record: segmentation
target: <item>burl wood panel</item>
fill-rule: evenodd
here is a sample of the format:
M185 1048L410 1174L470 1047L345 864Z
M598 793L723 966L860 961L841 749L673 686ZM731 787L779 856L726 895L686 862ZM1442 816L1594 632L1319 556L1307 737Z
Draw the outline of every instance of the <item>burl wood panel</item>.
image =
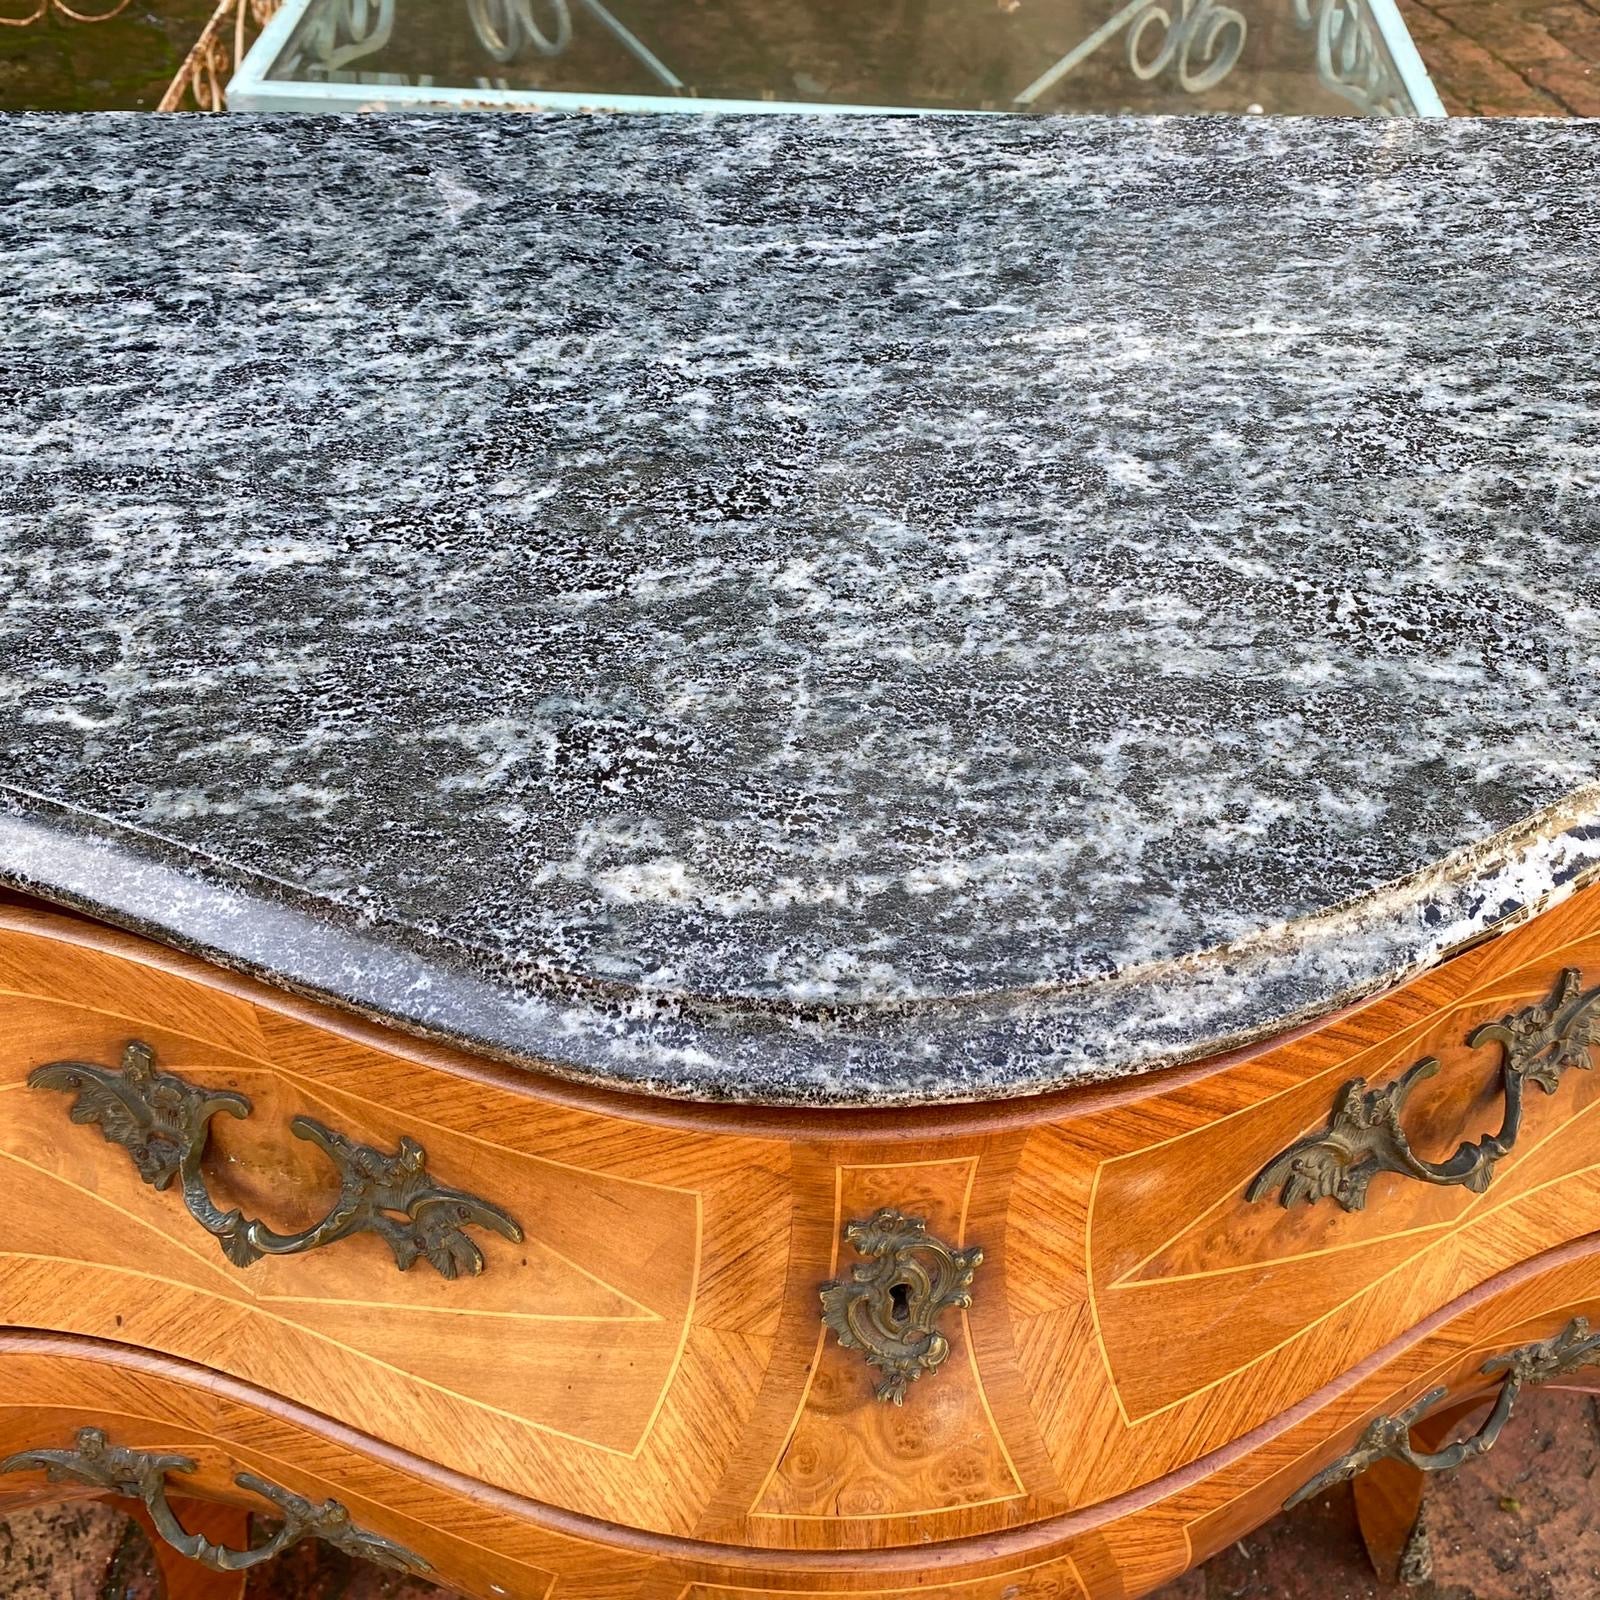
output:
M0 1333L0 1453L68 1444L79 1426L104 1426L118 1444L185 1453L201 1466L182 1490L237 1506L251 1501L231 1480L244 1469L313 1499L341 1498L358 1524L413 1549L432 1563L440 1581L480 1600L689 1600L748 1600L783 1595L931 1596L938 1600L1135 1600L1260 1524L1306 1477L1347 1448L1366 1421L1441 1383L1462 1399L1484 1388L1478 1370L1485 1357L1552 1334L1576 1314L1600 1321L1600 1242L1585 1242L1550 1253L1465 1296L1415 1337L1398 1341L1284 1418L1143 1492L1005 1534L910 1548L855 1552L787 1552L728 1547L617 1528L552 1510L452 1474L245 1385L178 1362L111 1345L38 1334ZM0 1478L0 1509L72 1492L30 1473Z
M1499 1124L1494 1052L1464 1049L1470 1027L1544 995L1564 965L1600 983L1600 886L1385 996L1242 1055L1122 1085L994 1107L816 1114L680 1105L591 1091L410 1040L86 922L21 906L0 911L0 1324L118 1341L223 1373L481 1484L613 1525L731 1545L824 1552L1023 1532L1140 1493L1269 1425L1473 1288L1600 1226L1600 1158L1591 1158L1597 1078L1573 1071L1553 1097L1531 1095L1522 1137L1483 1196L1379 1176L1363 1213L1245 1202L1246 1183L1276 1151L1325 1120L1338 1084L1360 1072L1379 1082L1431 1051L1444 1069L1412 1097L1404 1121L1428 1156ZM171 1195L144 1187L124 1153L68 1119L66 1097L22 1087L29 1068L60 1056L115 1063L130 1036L148 1040L167 1069L253 1097L250 1119L218 1122L208 1165L215 1197L286 1227L320 1215L336 1187L322 1156L286 1131L301 1110L377 1145L418 1137L437 1178L507 1206L527 1230L521 1246L483 1235L485 1275L449 1284L421 1264L402 1276L374 1237L235 1269ZM950 1316L951 1360L895 1408L872 1399L873 1373L821 1332L817 1287L852 1264L840 1228L884 1203L922 1216L950 1245L983 1247L970 1313Z

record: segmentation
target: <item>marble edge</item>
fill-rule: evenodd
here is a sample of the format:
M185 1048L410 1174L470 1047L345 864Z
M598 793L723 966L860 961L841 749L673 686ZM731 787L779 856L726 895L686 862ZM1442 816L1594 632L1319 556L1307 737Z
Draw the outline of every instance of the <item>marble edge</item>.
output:
M1247 1046L1397 985L1464 946L1528 920L1600 876L1600 785L1585 788L1519 825L1338 907L1166 963L1035 990L790 1011L693 1005L668 994L521 994L462 962L472 951L407 947L373 921L357 927L335 920L337 908L286 885L235 875L189 851L163 861L160 839L0 784L0 885L73 909L283 989L421 1037L556 1077L654 1097L778 1106L848 1108L1008 1099L1163 1070ZM395 927L425 946L429 935Z

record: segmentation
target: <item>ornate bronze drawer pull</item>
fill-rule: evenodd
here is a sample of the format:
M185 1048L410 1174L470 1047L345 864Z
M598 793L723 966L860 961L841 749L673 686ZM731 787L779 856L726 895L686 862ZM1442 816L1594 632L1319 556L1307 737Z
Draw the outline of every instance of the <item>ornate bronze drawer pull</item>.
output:
M1317 1475L1285 1502L1284 1510L1290 1509L1336 1483L1354 1477L1385 1458L1398 1460L1424 1473L1444 1472L1486 1453L1495 1444L1523 1387L1533 1387L1600 1361L1600 1335L1590 1335L1587 1319L1577 1317L1552 1339L1528 1345L1485 1362L1480 1370L1483 1375L1505 1374L1490 1415L1475 1435L1432 1454L1417 1453L1410 1442L1410 1430L1447 1392L1445 1388L1434 1389L1398 1413L1371 1421L1351 1451Z
M1363 1209L1369 1182L1378 1172L1395 1172L1435 1186L1460 1185L1480 1194L1491 1181L1494 1165L1512 1149L1519 1132L1527 1083L1553 1094L1568 1068L1588 1069L1600 986L1580 993L1581 974L1575 967L1563 970L1549 998L1474 1028L1465 1039L1469 1049L1496 1042L1502 1051L1505 1112L1499 1132L1462 1144L1450 1159L1436 1165L1416 1156L1399 1124L1399 1115L1413 1086L1437 1073L1441 1064L1435 1056L1421 1059L1388 1086L1369 1091L1364 1078L1353 1078L1339 1089L1329 1126L1288 1146L1250 1183L1246 1198L1252 1202L1278 1188L1283 1207L1331 1196L1348 1212Z
M501 1208L430 1178L422 1145L405 1136L394 1154L358 1144L307 1116L293 1118L290 1132L319 1146L333 1162L340 1176L340 1196L321 1222L296 1234L281 1234L235 1210L222 1211L211 1199L200 1167L212 1117L220 1113L243 1119L252 1111L250 1099L233 1091L205 1089L156 1068L153 1050L138 1040L125 1046L121 1071L76 1061L53 1062L31 1071L27 1084L76 1094L71 1121L99 1125L106 1140L127 1150L145 1183L164 1191L177 1177L188 1211L218 1241L229 1260L244 1268L264 1256L298 1254L370 1230L387 1242L401 1271L423 1257L446 1279L482 1272L485 1257L464 1230L469 1224L488 1228L514 1242L522 1240L522 1228Z
M844 1230L844 1239L869 1261L853 1268L850 1276L821 1287L823 1319L845 1348L863 1351L868 1364L886 1372L875 1391L877 1399L902 1405L908 1384L940 1366L949 1357L950 1345L935 1325L944 1310L971 1305L970 1285L983 1258L982 1249L955 1250L927 1234L923 1220L883 1208L868 1221L851 1221Z
M348 1554L401 1571L422 1573L432 1570L428 1561L397 1544L355 1526L342 1502L330 1499L317 1504L247 1472L236 1475L235 1484L270 1501L283 1523L267 1542L246 1551L217 1546L201 1535L184 1531L167 1499L165 1474L196 1472L197 1462L185 1456L141 1451L111 1445L104 1430L87 1426L76 1433L74 1449L40 1449L22 1452L0 1462L0 1473L44 1469L51 1482L80 1482L143 1502L161 1536L182 1554L216 1571L241 1571L265 1562L307 1537L322 1539Z

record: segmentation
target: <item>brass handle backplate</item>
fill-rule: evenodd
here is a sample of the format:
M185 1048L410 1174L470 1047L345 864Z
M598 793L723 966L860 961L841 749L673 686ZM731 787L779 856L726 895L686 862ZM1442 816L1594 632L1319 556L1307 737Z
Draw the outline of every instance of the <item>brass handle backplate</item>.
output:
M0 1462L0 1473L43 1469L51 1482L76 1482L142 1501L162 1538L182 1554L216 1571L241 1571L268 1561L306 1537L320 1538L352 1556L399 1570L419 1573L431 1570L429 1562L404 1547L355 1526L343 1504L333 1499L315 1503L247 1472L236 1475L235 1484L270 1501L282 1525L265 1543L245 1551L219 1546L182 1528L167 1498L165 1474L196 1472L196 1461L181 1455L139 1451L110 1444L104 1430L87 1426L76 1433L75 1448L26 1450Z
M849 1277L826 1284L820 1291L825 1325L835 1332L842 1347L863 1351L867 1363L886 1373L874 1390L878 1399L902 1405L908 1384L940 1366L949 1355L949 1342L936 1326L944 1311L971 1305L970 1286L984 1255L981 1249L956 1250L927 1234L924 1221L884 1208L867 1221L851 1221L843 1236L868 1262L854 1267Z
M1247 1199L1252 1202L1277 1189L1283 1207L1332 1196L1347 1212L1363 1209L1369 1182L1379 1172L1394 1172L1434 1186L1463 1186L1479 1194L1488 1187L1496 1163L1512 1149L1519 1134L1527 1084L1553 1094L1566 1069L1589 1069L1600 986L1582 993L1580 970L1570 967L1561 973L1549 998L1477 1027L1465 1037L1468 1049L1494 1042L1502 1052L1505 1111L1500 1131L1463 1143L1447 1161L1432 1164L1416 1155L1398 1121L1411 1088L1440 1070L1437 1057L1422 1058L1386 1087L1368 1090L1365 1078L1354 1078L1340 1087L1328 1126L1295 1142L1271 1161L1248 1186Z
M1588 1321L1580 1316L1549 1340L1533 1343L1486 1361L1480 1370L1483 1375L1505 1374L1490 1414L1476 1434L1434 1453L1416 1452L1410 1440L1410 1430L1448 1391L1437 1387L1397 1414L1380 1417L1370 1422L1351 1451L1317 1475L1285 1502L1286 1511L1334 1484L1356 1476L1383 1459L1398 1460L1425 1474L1449 1470L1486 1453L1495 1443L1511 1415L1517 1396L1524 1387L1533 1387L1600 1361L1600 1335L1590 1334Z
M401 1271L423 1257L446 1279L482 1271L483 1253L464 1230L469 1224L487 1228L515 1242L523 1238L521 1227L500 1207L435 1181L426 1171L426 1152L416 1140L404 1136L393 1155L355 1142L307 1116L293 1118L291 1132L323 1149L339 1172L340 1193L329 1213L315 1225L297 1233L282 1234L234 1209L224 1211L212 1201L201 1167L211 1119L220 1113L243 1119L252 1111L250 1099L234 1091L203 1088L156 1067L153 1050L138 1040L125 1046L121 1071L78 1061L55 1061L31 1071L27 1084L76 1094L70 1114L72 1122L99 1125L105 1139L126 1149L145 1183L164 1191L176 1177L189 1213L220 1242L227 1259L244 1268L264 1256L298 1254L364 1232L375 1232L388 1244Z

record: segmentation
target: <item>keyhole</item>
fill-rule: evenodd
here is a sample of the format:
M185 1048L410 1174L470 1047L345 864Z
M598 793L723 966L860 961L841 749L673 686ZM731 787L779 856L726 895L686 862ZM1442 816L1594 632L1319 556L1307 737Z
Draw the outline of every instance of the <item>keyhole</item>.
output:
M906 1284L897 1283L890 1289L891 1309L891 1319L898 1325L903 1325L910 1320L910 1290Z

